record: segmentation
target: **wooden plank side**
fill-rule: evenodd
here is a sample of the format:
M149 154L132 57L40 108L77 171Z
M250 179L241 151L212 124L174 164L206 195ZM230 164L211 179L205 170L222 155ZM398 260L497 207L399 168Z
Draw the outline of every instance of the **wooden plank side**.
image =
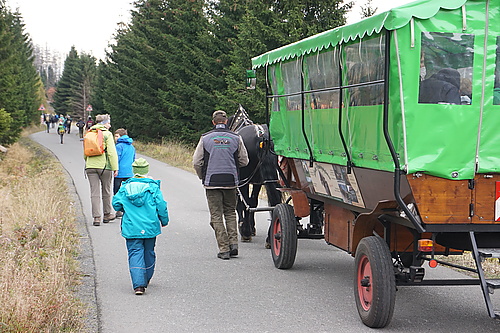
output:
M325 203L324 207L325 215L325 241L328 243L338 247L348 252L352 252L352 235L353 229L352 224L355 217L351 211L331 204Z
M412 174L407 176L414 197L423 222L428 224L439 223L471 223L470 215L470 205L472 202L472 193L467 180L452 180L421 174Z
M496 190L496 182L500 180L500 175L497 174L493 175L486 175L482 174L476 176L474 180L474 196L473 200L474 204L474 210L473 223L482 223L491 224L495 223L495 212Z

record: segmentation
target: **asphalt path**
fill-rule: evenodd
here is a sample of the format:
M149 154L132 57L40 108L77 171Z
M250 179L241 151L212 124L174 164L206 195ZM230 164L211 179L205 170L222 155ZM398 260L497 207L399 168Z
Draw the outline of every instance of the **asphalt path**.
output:
M294 266L287 271L274 268L269 249L264 249L269 213L256 213L257 234L251 243L240 243L240 255L226 262L216 258L217 248L214 235L209 223L209 215L203 188L195 175L150 158L150 176L163 182L161 187L168 204L170 223L157 238L157 262L155 274L144 296L133 295L128 269L125 242L120 233L120 219L97 227L92 226L89 185L85 177L82 142L78 139L78 132L75 127L71 134L64 136L64 144L60 144L58 136L52 128L51 133L41 132L33 134L31 138L53 152L68 173L69 181L76 194L75 201L76 220L81 221L82 263L85 284L89 285L83 298L89 303L89 331L102 333L131 332L284 332L369 332L373 331L362 324L357 313L353 292L354 260L350 255L327 244L322 240L299 240L297 256ZM392 321L383 332L500 332L500 322L489 318L479 286L459 287L424 287L399 287ZM462 274L439 266L438 269L426 269L427 275L437 278L464 278ZM499 309L500 299L494 295Z

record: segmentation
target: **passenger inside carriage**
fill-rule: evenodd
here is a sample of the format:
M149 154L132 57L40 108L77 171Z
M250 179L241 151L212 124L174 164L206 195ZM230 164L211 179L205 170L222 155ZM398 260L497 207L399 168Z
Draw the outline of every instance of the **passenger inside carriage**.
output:
M419 103L444 104L461 104L460 87L460 83L461 79L460 74L456 69L446 68L439 71L439 72L424 80L420 84L419 99Z
M471 104L472 94L472 81L468 78L462 78L461 81L460 86L460 90L461 104L464 105L469 105Z
M474 52L474 34L439 32L422 32L421 37L420 72L420 76L418 100L419 103L433 104L451 104L458 105L462 104L469 105L472 101L472 79Z

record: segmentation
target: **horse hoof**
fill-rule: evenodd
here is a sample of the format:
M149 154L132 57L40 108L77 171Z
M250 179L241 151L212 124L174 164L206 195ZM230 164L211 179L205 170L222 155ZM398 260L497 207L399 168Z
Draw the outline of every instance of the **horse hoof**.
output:
M253 237L246 237L242 236L241 239L242 242L251 242L252 238Z
M271 249L271 244L266 242L265 244L265 248L267 249Z

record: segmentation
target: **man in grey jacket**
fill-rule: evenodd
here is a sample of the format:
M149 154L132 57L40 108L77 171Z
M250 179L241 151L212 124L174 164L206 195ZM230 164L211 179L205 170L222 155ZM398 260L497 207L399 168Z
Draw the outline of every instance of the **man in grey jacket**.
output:
M193 165L205 188L210 215L210 225L214 230L219 249L218 258L225 260L238 255L238 236L236 216L237 192L236 188L239 182L239 168L247 165L249 161L248 154L241 137L227 128L227 117L226 112L219 110L213 113L212 122L215 128L201 136L193 156Z

